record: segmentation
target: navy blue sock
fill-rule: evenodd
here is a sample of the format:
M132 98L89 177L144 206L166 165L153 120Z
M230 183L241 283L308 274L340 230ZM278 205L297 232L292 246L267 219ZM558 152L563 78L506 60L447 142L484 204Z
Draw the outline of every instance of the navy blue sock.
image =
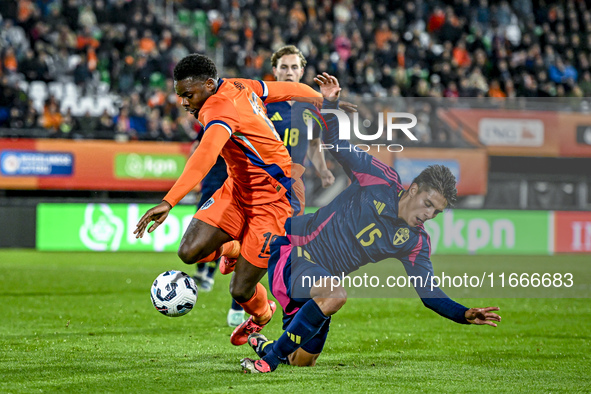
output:
M276 367L292 353L311 339L318 333L328 318L320 309L314 300L308 300L300 310L296 312L296 315L285 331L276 342L274 342L273 347L263 358L270 366L273 371Z
M219 259L213 262L207 263L207 266L208 270L207 275L209 278L213 278L217 270L217 268L219 264Z
M242 306L239 304L233 299L232 298L232 302L231 309L238 311L239 311L243 310Z
M207 267L207 263L197 263L197 271L196 269L197 274L199 274L205 271Z

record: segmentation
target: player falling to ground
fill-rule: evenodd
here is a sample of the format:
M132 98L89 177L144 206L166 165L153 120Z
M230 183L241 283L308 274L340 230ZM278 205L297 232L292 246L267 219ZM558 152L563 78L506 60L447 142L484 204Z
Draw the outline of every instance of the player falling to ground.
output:
M237 258L233 277L230 282L230 294L252 316L234 331L230 343L237 345L245 344L249 333L260 331L273 315L276 304L268 301L265 287L258 282L265 274L270 253L269 246L271 238L284 233L283 223L291 213L290 199L292 182L291 159L263 108L264 103L307 97L316 102L322 96L307 85L291 82L269 82L241 79L218 79L216 66L208 57L198 54L191 54L182 59L174 68L175 89L185 109L195 116L203 126L205 134L199 146L189 159L183 172L160 204L147 211L139 221L135 230L136 237L142 237L149 224L154 221L147 231L151 233L164 221L173 207L205 177L221 153L228 167L228 179L206 204L199 209L183 235L178 252L182 261L188 264L212 261L223 255Z
M197 205L198 209L203 206L222 185L228 177L226 163L222 157L219 155L217 161L205 177L201 183L201 195L200 200ZM196 264L196 271L193 277L202 291L207 292L212 291L215 281L215 274L221 258L210 262L204 262ZM245 314L244 310L236 301L232 299L232 304L227 315L227 324L231 327L236 327L243 323ZM192 146L191 155L199 144L203 137L204 131L202 127L198 134L195 142Z
M419 277L425 281L434 274L430 257L430 239L424 228L424 222L433 218L456 200L455 178L447 167L438 165L428 167L415 179L407 190L402 189L398 172L367 153L353 151L348 141L338 139L338 121L334 115L326 115L327 131L324 135L325 143L335 147L331 152L343 167L353 183L330 203L313 214L290 218L285 225L289 235L277 238L272 245L269 263L269 282L272 293L284 308L284 332L276 342L269 341L261 334L256 333L249 336L249 343L262 359L258 360L247 358L240 361L244 370L253 373L272 372L281 363L303 366L313 366L322 350L328 333L331 317L346 303L347 293L342 286L320 279L312 285L301 277L319 278L346 275L367 264L394 257L402 262L408 275ZM439 314L460 324L496 325L501 319L495 312L498 307L468 308L451 300L440 288L420 287L420 281L415 281L415 289L426 306ZM316 79L325 98L323 108L337 109L340 89L336 78L325 74Z

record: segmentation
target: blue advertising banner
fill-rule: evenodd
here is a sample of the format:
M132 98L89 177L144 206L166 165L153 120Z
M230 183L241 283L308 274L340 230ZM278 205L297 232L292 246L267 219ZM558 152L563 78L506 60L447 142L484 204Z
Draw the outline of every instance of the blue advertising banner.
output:
M2 175L11 176L61 176L72 175L73 169L73 156L71 153L55 152L21 151L19 150L4 150L0 155L0 166Z

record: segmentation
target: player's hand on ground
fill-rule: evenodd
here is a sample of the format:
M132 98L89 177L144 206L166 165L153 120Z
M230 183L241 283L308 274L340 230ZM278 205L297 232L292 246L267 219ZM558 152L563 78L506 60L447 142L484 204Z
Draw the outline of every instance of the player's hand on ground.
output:
M489 325L497 328L497 324L493 322L501 322L501 317L497 314L491 311L497 311L500 309L497 307L487 307L485 308L472 308L466 311L465 314L466 319L469 323L479 325Z
M342 101L342 99L339 103L339 108L343 110L348 113L351 113L358 112L357 109L358 106L355 104L346 101Z
M322 188L326 188L334 184L335 180L334 176L330 170L326 169L327 170L320 171L320 176L322 183Z
M314 80L320 87L320 91L325 99L331 101L335 101L338 99L341 89L341 88L336 77L332 76L325 72L321 76L320 74L315 77Z
M152 233L160 224L162 224L167 217L172 207L168 202L164 201L147 211L138 222L134 231L134 234L136 234L136 238L142 238L146 228L150 222L154 221L154 224L148 229L148 233Z

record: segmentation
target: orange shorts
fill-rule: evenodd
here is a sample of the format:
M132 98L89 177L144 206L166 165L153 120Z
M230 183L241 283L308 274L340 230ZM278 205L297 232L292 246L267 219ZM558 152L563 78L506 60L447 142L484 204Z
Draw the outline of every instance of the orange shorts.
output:
M209 200L203 204L193 217L223 230L233 238L241 242L241 255L249 262L257 267L266 269L270 255L270 243L277 236L285 235L284 223L291 213L291 208L288 200L285 196L273 202L259 205L251 205L243 204L235 197L235 193L240 193L231 178L228 178L221 188L217 190Z

